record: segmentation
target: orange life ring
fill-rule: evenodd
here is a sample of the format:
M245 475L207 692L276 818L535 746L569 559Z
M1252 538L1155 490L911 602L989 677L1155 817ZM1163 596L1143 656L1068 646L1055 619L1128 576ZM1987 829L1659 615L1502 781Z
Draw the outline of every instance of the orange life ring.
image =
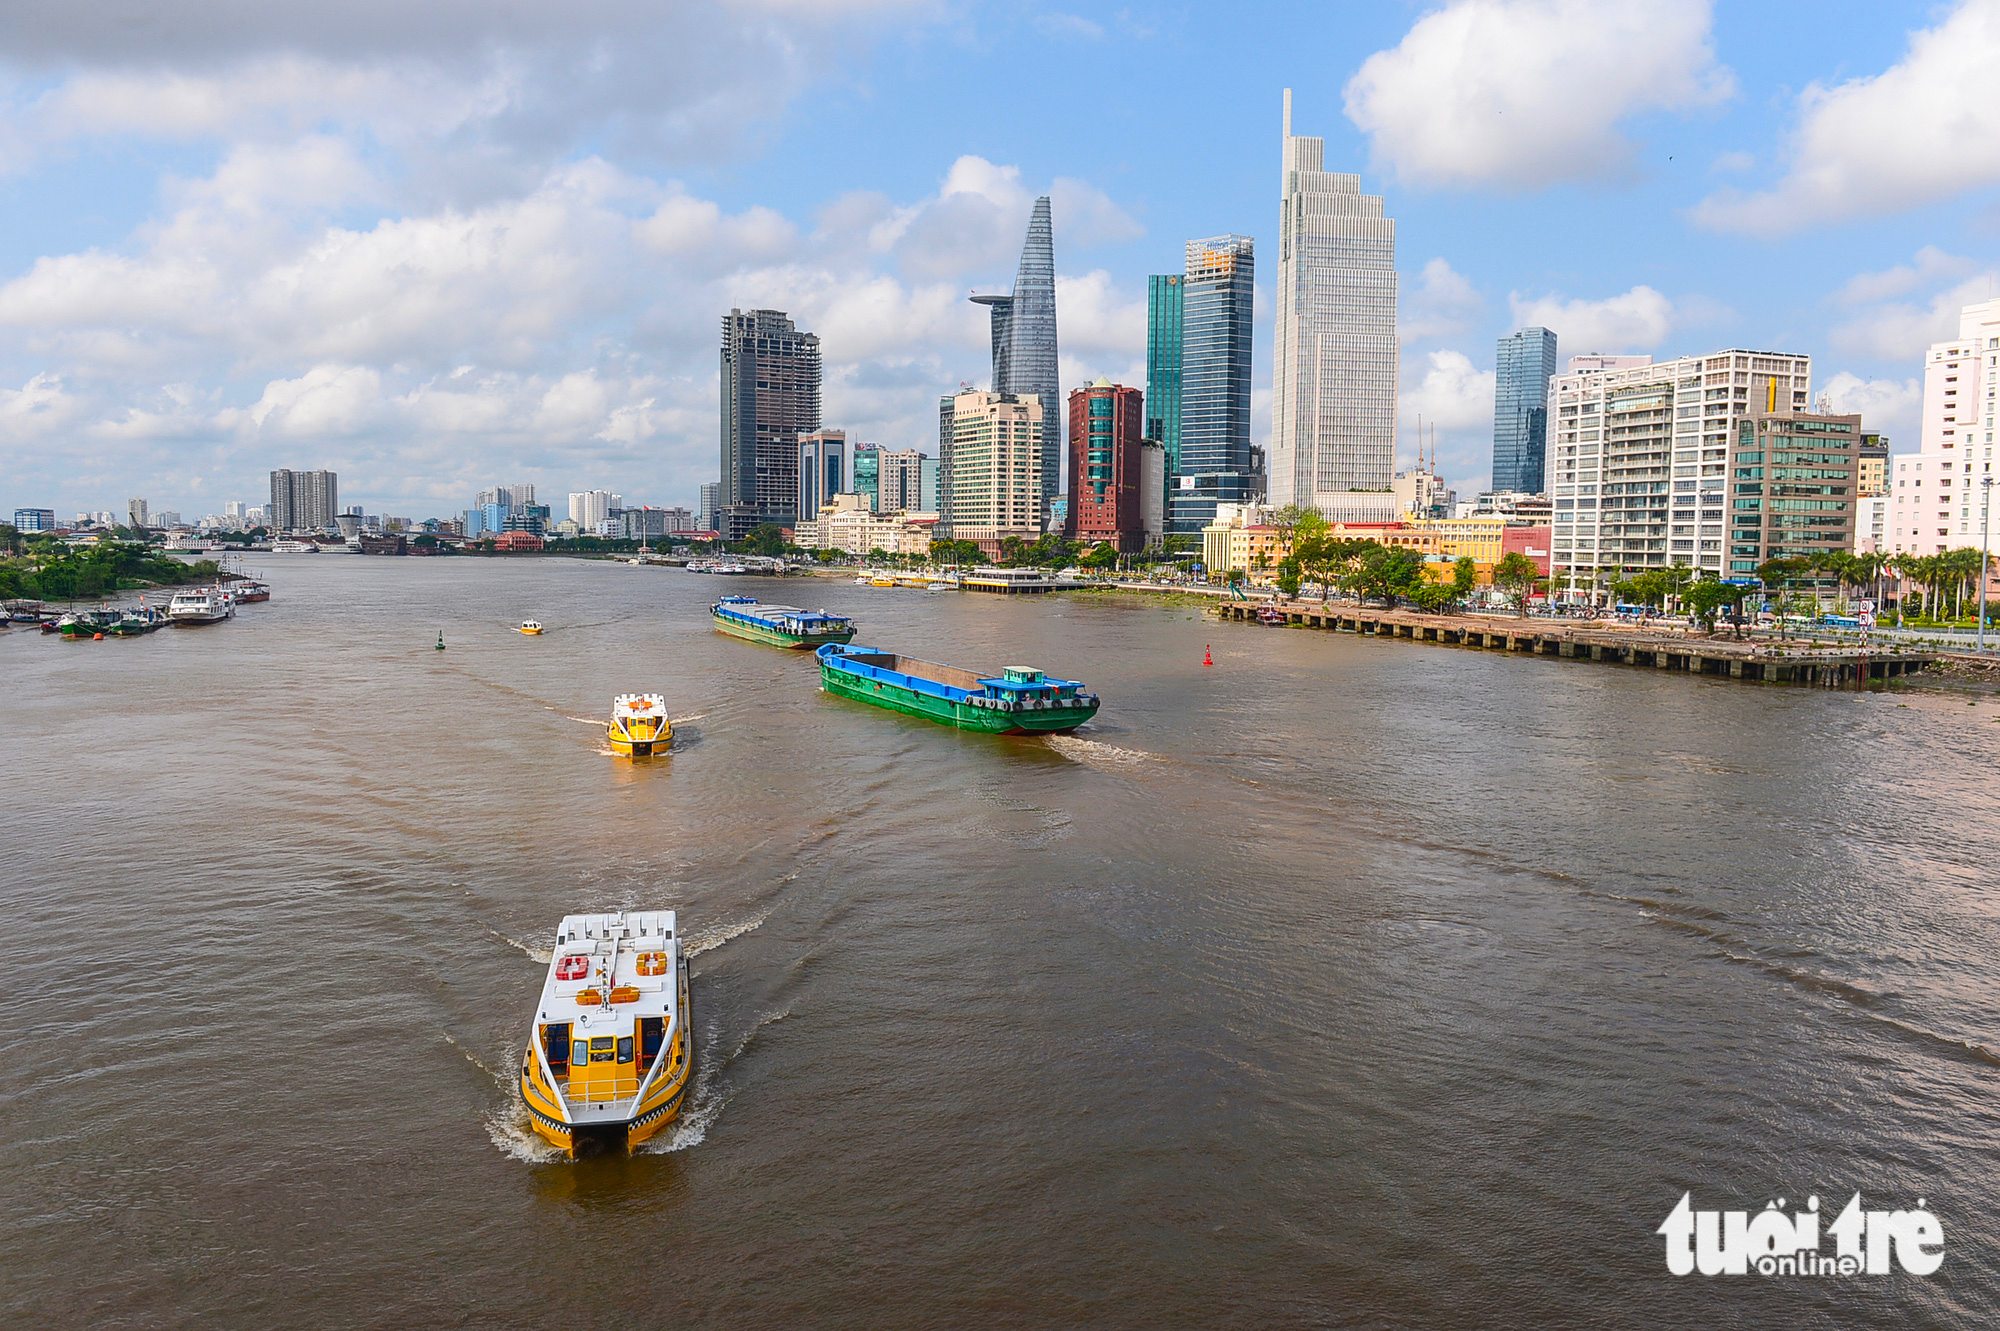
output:
M664 975L667 971L668 961L667 954L663 952L643 952L636 955L636 968L639 975L648 977Z

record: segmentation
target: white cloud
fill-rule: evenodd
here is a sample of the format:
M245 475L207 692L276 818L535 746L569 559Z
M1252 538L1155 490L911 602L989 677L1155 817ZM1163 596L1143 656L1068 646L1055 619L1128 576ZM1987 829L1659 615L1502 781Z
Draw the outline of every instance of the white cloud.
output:
M1619 126L1632 116L1653 111L1687 111L1715 104L1731 94L1734 81L1715 61L1707 0L1630 0L1609 6L1585 0L1455 0L1419 19L1397 47L1371 55L1344 89L1347 117L1370 137L1376 165L1413 184L1531 189L1561 181L1597 179L1626 170L1635 148Z
M1655 349L1682 320L1672 300L1650 286L1639 285L1620 295L1601 300L1565 300L1558 295L1529 299L1517 293L1509 294L1515 327L1540 326L1553 330L1567 354L1612 353Z
M49 441L16 482L46 494L103 477L159 495L187 485L185 448L201 445L205 483L254 497L258 475L289 457L342 470L345 494L426 500L446 512L501 474L548 484L611 483L634 495L686 500L714 472L715 319L731 306L783 308L823 339L827 422L888 443L931 445L937 393L987 376L986 316L964 298L970 279L991 274L993 255L975 244L952 265L916 225L949 199L1007 202L999 259L1010 273L1033 194L1012 168L961 158L936 194L905 205L873 195L847 195L823 208L811 233L767 207L730 212L676 184L658 185L593 158L553 170L522 192L465 209L443 206L353 227L327 221L384 186L342 143L309 133L292 159L254 143L228 153L211 176L174 184L172 212L119 247L47 256L0 287L0 364L40 364L0 394L0 415L14 438ZM1064 348L1096 372L1142 381L1145 303L1097 269L1058 278ZM1098 218L1123 216L1106 200Z
M1918 363L1930 344L1956 336L1962 307L2000 294L2000 269L1980 269L1976 261L1926 246L1912 262L1882 272L1857 274L1833 296L1833 303L1848 310L1848 317L1830 330L1828 339L1835 349L1849 356L1890 363Z
M1895 445L1914 450L1918 441L1923 389L1918 379L1864 379L1850 372L1842 371L1823 383L1822 389L1833 412L1845 414L1860 413L1868 430L1887 434Z
M1484 299L1464 276L1456 272L1445 259L1438 257L1427 262L1415 281L1402 283L1398 325L1399 340L1406 345L1417 341L1454 336L1465 331L1473 318L1484 310Z
M1717 230L1776 236L1847 218L1899 212L2000 182L2000 100L1993 95L1996 69L2000 69L2000 0L1965 0L1937 26L1913 32L1904 58L1880 74L1831 87L1815 83L1801 94L1788 174L1772 189L1752 194L1723 190L1702 201L1691 213L1696 223Z
M1443 431L1461 431L1471 428L1492 427L1496 388L1496 372L1478 370L1466 354L1452 350L1431 351L1421 363L1422 376L1415 386L1402 392L1398 414L1413 426L1419 414L1427 425Z

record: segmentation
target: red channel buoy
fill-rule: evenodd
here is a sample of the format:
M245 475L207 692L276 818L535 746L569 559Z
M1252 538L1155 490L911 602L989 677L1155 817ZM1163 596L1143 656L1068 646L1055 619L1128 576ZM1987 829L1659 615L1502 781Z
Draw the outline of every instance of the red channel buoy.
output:
M1206 667L1213 665L1212 656L1209 646L1205 644L1204 655L1204 660L1202 664Z

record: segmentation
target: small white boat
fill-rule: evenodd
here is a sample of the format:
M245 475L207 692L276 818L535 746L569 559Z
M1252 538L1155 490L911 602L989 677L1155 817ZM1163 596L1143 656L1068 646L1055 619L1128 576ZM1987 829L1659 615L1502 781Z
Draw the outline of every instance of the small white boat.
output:
M225 591L219 588L211 587L177 593L169 603L166 613L168 620L177 625L203 625L222 621L232 617L235 610L233 598Z
M318 546L314 543L289 539L273 541L271 548L273 553L303 554L317 554Z
M525 635L534 636L544 633L543 626L537 621L530 619L522 622L519 627L519 632Z

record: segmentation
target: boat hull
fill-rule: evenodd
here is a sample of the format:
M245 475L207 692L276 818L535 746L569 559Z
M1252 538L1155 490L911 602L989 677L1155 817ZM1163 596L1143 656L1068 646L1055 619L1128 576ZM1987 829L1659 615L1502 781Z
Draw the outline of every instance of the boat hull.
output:
M827 692L955 728L993 734L1023 735L1071 732L1091 718L1099 708L1095 702L1037 710L1004 712L973 706L913 689L891 681L871 680L821 662L822 686Z
M668 752L671 745L671 729L654 740L634 740L620 735L614 730L609 733L608 742L614 753L621 756L636 757L646 757Z
M823 633L795 635L771 628L717 615L712 615L716 627L724 632L749 641L791 649L814 649L830 643L845 644L852 641L856 632L851 625L844 628Z

